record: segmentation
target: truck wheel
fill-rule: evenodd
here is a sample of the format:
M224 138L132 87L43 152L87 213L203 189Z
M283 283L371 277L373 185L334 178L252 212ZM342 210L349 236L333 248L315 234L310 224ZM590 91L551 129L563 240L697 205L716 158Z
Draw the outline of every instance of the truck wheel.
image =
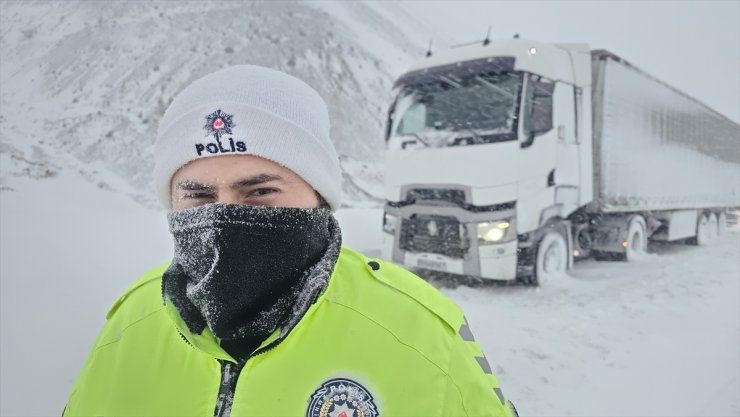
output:
M718 222L717 232L718 236L722 236L726 234L727 228L727 217L724 211L719 213L717 222Z
M628 262L632 262L644 256L647 251L647 244L648 246L646 231L646 223L643 217L639 215L636 215L631 218L628 225L627 240L626 238L627 244L625 254L625 260Z
M715 213L710 213L708 216L708 236L710 242L716 239L719 234L718 227L718 219Z
M707 246L710 240L709 231L709 221L707 215L701 214L697 221L696 236L693 242L698 246Z
M552 230L546 233L538 245L536 255L534 271L534 275L529 282L534 285L540 285L560 278L565 274L568 267L569 259L569 255L568 246L565 237L560 231Z
M592 255L593 239L588 228L582 228L577 231L574 239L575 249L579 251L579 257L583 258L587 258Z

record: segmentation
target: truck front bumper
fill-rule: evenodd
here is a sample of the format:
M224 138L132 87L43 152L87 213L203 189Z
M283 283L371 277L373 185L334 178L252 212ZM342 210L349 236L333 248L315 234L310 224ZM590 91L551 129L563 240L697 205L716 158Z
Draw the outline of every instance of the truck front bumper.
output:
M384 232L382 254L383 258L411 268L419 268L461 275L475 276L491 280L511 281L517 279L517 240L482 246L470 249L478 252L472 256L468 255L462 258L454 258L440 254L428 253L415 253L401 250L397 248L394 252L394 237Z

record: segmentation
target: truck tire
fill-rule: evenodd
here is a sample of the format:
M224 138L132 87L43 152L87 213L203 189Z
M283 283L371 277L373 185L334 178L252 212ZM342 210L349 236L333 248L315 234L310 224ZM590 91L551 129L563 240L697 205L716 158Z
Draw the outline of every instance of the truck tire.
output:
M710 242L714 240L718 237L719 233L718 226L718 219L716 213L710 213L708 216L708 234Z
M647 238L647 229L645 219L640 215L635 215L630 220L628 224L627 239L626 237L627 245L625 250L624 259L628 262L633 262L643 257L647 252L648 241Z
M539 286L563 277L568 269L569 259L569 253L567 241L562 231L554 229L547 232L538 243L535 256L534 273L530 280L530 284Z
M718 228L717 232L718 236L722 236L726 234L727 230L727 217L724 211L718 215Z
M696 234L695 238L691 239L691 242L698 246L704 246L708 245L710 241L709 230L709 219L705 214L701 214L697 220Z

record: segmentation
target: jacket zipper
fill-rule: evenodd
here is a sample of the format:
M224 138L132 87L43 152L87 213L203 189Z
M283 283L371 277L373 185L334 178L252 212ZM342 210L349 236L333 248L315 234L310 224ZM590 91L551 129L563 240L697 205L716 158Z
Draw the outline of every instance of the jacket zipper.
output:
M221 364L221 370L222 376L214 413L214 417L229 417L233 403L233 398L235 394L235 388L238 377L246 362L242 363L235 363L225 360L218 360Z
M216 359L221 365L221 380L214 413L214 417L229 417L233 403L237 382L241 372L246 364L247 361L272 349L283 340L277 339L263 348L254 352L243 362L236 363L226 360Z
M239 362L235 363L230 361L217 359L221 366L221 380L214 413L214 417L230 417L231 410L233 403L237 382L241 372L246 364L246 362L255 357L265 353L273 349L285 339L291 333L292 327L288 332L262 348L255 351L243 362ZM319 297L315 296L314 302Z
M214 417L230 417L230 414L235 394L236 385L241 372L246 364L246 362L255 357L265 353L273 349L285 339L290 334L290 330L288 332L262 348L255 351L243 362L234 363L230 361L217 359L221 366L221 382L214 412Z
M180 332L178 328L178 333L182 340L191 348L195 349L195 348L181 331Z

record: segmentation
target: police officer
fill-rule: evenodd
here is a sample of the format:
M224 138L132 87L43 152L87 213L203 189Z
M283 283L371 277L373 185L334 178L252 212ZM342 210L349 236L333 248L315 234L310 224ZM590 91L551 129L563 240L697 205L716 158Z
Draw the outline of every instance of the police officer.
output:
M195 81L175 98L160 122L155 148L155 183L162 204L168 209L168 221L175 244L174 260L145 274L116 301L72 390L64 415L126 416L469 416L510 416L513 412L458 306L416 276L392 264L368 258L341 245L341 231L331 212L340 206L341 170L330 138L328 111L321 97L304 82L272 69L246 65L226 68Z

